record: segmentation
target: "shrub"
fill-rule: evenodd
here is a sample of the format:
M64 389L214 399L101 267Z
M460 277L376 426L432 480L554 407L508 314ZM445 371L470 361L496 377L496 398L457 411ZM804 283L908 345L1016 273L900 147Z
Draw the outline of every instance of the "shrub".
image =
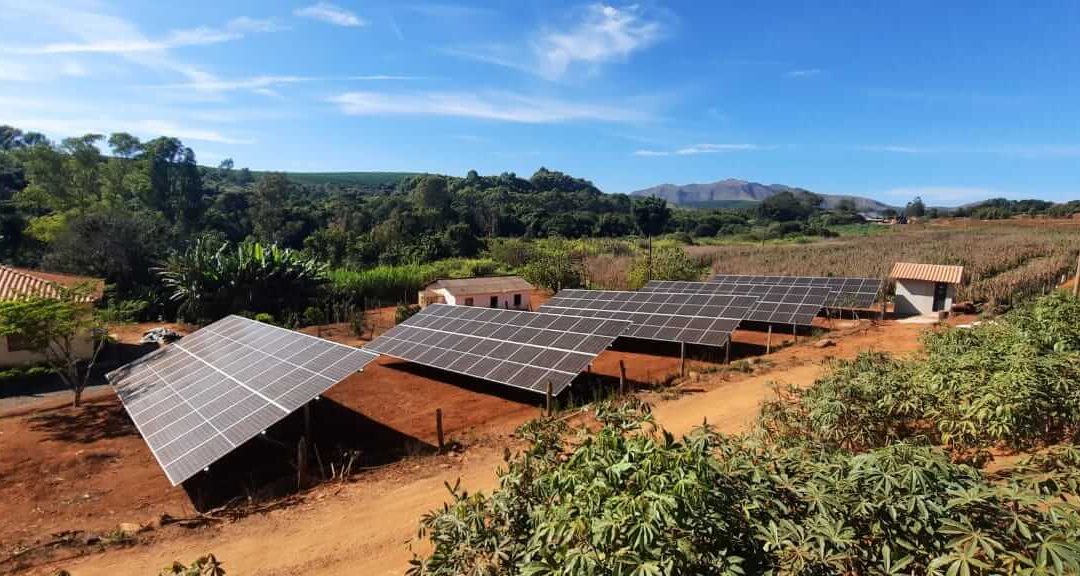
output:
M420 311L420 306L417 305L401 304L397 306L395 313L395 324L400 324Z
M680 245L656 243L651 258L651 275L650 271L650 257L648 253L639 255L635 260L630 273L630 285L634 288L640 288L649 280L674 280L693 281L700 280L705 271L705 267L696 262L688 256L684 249Z
M500 472L500 487L490 495L465 493L453 487L451 503L422 517L421 531L434 545L430 556L412 560L411 575L498 574L502 575L653 574L975 574L1018 573L1073 574L1080 568L1080 508L1059 495L1076 481L1076 452L1058 453L996 483L971 466L953 463L938 449L901 443L859 454L841 450L825 451L811 442L780 446L758 436L722 437L703 426L680 440L653 431L646 407L626 404L597 407L598 430L568 437L559 421L538 421L519 431L530 444Z

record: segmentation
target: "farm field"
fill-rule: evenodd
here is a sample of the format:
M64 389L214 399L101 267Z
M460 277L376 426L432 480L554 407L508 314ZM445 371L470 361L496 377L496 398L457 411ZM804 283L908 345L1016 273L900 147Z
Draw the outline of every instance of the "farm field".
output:
M200 555L212 549L233 574L290 574L315 569L324 574L401 574L407 566L410 542L422 550L414 538L419 515L446 499L445 482L461 477L467 489L492 489L503 449L517 445L509 436L514 427L538 414L535 406L468 390L413 374L403 375L397 361L385 360L331 390L327 396L355 408L394 429L430 443L434 441L430 411L425 408L436 401L444 407L449 434L464 444L464 451L446 456L416 456L384 469L360 475L357 481L343 486L325 486L306 494L298 505L216 527L188 530L172 527L147 533L144 544L130 549L117 549L75 560L38 566L27 573L45 573L62 566L76 574L154 573L163 562ZM850 357L866 349L916 350L921 326L892 323L877 325L865 321L836 323L836 347L818 349L809 341L777 351L751 372L699 372L699 364L691 363L691 377L681 385L685 393L653 392L642 396L655 404L659 422L678 435L707 419L726 432L739 432L752 420L761 401L772 395L772 380L806 385L821 373L823 358ZM122 521L144 522L160 512L182 513L175 500L132 510L97 510L95 515L68 516L62 506L34 522L24 514L8 514L2 527L5 541L18 534L17 526L30 524L42 531L70 528L72 523L90 529L104 530ZM630 379L644 382L677 372L678 358L628 352L608 352L593 368L600 374L616 374L619 360L625 361ZM125 494L143 489L149 494L169 492L168 487L138 435L130 435L123 450L124 474L131 465L150 480L125 487ZM738 342L754 341L758 334L735 335ZM63 459L77 458L69 451Z
M708 264L713 272L738 274L822 275L886 277L893 263L898 261L963 265L970 281L959 289L958 300L987 303L993 306L1044 293L1063 282L1075 269L1077 251L1080 246L1080 221L1068 219L1017 219L1006 221L977 221L954 219L902 226L893 226L881 233L810 243L738 244L687 246L688 253Z

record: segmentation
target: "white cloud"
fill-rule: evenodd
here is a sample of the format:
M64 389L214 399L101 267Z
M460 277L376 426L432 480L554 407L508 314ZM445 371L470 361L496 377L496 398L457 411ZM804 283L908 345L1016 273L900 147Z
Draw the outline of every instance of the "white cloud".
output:
M540 74L550 77L560 77L575 62L598 64L628 57L632 53L653 44L661 36L661 26L659 22L646 19L637 4L621 9L602 4L595 4L587 8L584 20L568 32L547 32L533 45L539 60Z
M807 69L797 69L791 70L786 73L786 76L790 78L803 78L815 76L820 74L823 70L816 68L809 68Z
M579 13L580 17L566 30L545 29L538 32L527 45L500 44L494 43L442 48L443 53L527 72L552 80L559 79L577 64L584 64L593 69L603 64L627 59L632 53L645 49L659 40L664 35L664 26L660 20L653 18L636 4L620 8L600 3L587 6Z
M202 81L165 85L166 88L189 88L197 92L212 94L245 90L246 91L266 91L281 85L298 83L308 81L312 78L296 76L282 76L265 75L252 77L227 79L215 78Z
M110 16L98 15L101 23L107 23L111 19L116 21L108 28L123 28L129 32L115 37L109 37L103 34L93 34L93 28L85 30L98 38L77 42L52 43L37 47L19 48L11 51L27 54L109 53L114 54L130 54L144 52L162 52L172 48L220 43L239 39L252 32L271 32L284 29L270 20L260 20L247 17L235 18L222 27L214 27L204 26L195 28L174 30L161 39L151 40L136 32L131 24Z
M574 121L630 122L644 119L643 115L637 111L602 105L584 104L552 99L537 98L516 93L498 92L477 93L467 92L427 92L393 93L354 91L332 97L328 100L337 105L343 113L358 116L435 116L458 117L531 124L554 123Z
M368 23L352 12L348 10L327 2L318 2L318 3L294 10L294 15L344 27L359 27L364 26Z
M636 156L651 157L676 156L687 156L707 154L712 154L737 151L754 151L764 149L760 145L745 143L726 143L722 144L710 143L705 143L686 146L672 150L640 149L632 153Z
M880 195L896 204L902 204L916 197L920 197L925 204L932 205L953 206L1003 196L1003 193L989 188L961 186L917 186L913 187L900 187L887 190Z

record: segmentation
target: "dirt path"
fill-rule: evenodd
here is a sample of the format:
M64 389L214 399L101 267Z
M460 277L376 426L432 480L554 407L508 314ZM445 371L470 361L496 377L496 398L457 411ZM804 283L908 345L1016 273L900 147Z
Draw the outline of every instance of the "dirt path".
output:
M135 548L108 552L64 564L74 576L111 576L115 574L154 574L174 558L189 561L210 551L223 561L230 574L273 576L286 574L365 575L403 574L411 557L409 545L422 546L415 538L419 517L448 499L444 483L461 479L461 486L470 491L493 489L505 439L472 447L459 458L444 456L395 466L393 471L343 487L337 495L326 489L301 505L216 528L159 540ZM821 348L805 345L784 349L770 356L767 370L755 375L707 375L688 387L702 390L669 401L653 398L657 423L679 435L706 420L723 432L740 432L754 419L761 401L772 395L772 381L806 386L820 375L827 357L848 358L865 349L887 349L899 354L917 349L921 326L891 324L852 332L839 339L835 347ZM36 573L47 574L59 566L48 566Z

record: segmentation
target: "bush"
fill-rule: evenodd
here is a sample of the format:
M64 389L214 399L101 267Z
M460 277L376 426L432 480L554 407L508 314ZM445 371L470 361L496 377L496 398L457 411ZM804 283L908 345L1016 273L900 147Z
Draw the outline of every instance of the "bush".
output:
M419 305L399 304L395 311L395 324L400 324L420 311L421 309Z
M985 450L999 446L1020 450L1047 443L1075 440L1080 432L1080 301L1060 292L971 329L944 329L924 336L924 357L913 360L896 360L885 354L863 354L854 360L834 363L827 375L805 390L794 390L766 407L761 423L776 437L797 437L835 448L862 449L883 446L895 440L922 438L950 449L959 457L985 457Z
M1073 574L1080 568L1080 508L1060 497L1078 478L1070 463L1080 460L1076 450L1057 451L1051 457L1034 460L998 483L969 466L952 463L941 450L901 443L859 454L823 450L812 442L780 446L758 436L726 438L703 427L680 440L653 432L647 407L627 404L598 406L599 430L568 438L564 424L553 420L531 423L519 432L530 444L500 472L500 487L490 495L464 493L453 487L451 503L422 517L421 531L434 545L428 558L414 557L410 575L659 574L967 574L1024 573Z
M651 275L650 271L650 258L647 252L638 256L634 262L630 274L630 286L636 289L644 285L649 279L656 280L671 280L694 281L700 280L705 271L705 267L691 259L682 247L676 244L665 244L657 243L654 247L651 262Z

